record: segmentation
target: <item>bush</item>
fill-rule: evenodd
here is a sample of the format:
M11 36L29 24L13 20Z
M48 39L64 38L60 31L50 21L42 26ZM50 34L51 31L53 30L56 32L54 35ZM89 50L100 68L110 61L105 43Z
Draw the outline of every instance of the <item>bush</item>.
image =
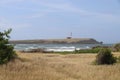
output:
M120 43L116 44L113 46L113 51L117 52L120 51Z
M117 58L117 62L120 63L120 56Z
M117 58L113 57L113 55L109 49L101 49L96 57L96 64L100 65L101 64L109 64L107 65L112 64L116 63L116 59Z
M3 64L9 62L11 60L12 60L17 56L14 50L14 47L8 43L10 42L8 41L10 37L9 36L9 35L11 31L11 29L7 30L9 31L0 32L0 64Z

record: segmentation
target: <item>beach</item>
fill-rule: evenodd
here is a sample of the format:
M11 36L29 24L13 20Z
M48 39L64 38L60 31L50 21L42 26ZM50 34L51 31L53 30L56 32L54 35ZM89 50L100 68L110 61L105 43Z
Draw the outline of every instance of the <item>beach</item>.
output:
M83 54L85 53L77 54L68 54L64 55L60 54L46 53L25 53L17 52L18 55L20 59L16 59L15 61L11 62L6 65L4 65L0 66L0 80L119 80L120 78L120 64L117 63L113 65L94 65L91 63L95 60L96 54ZM113 52L114 56L120 56L120 55L119 51L118 53L114 53Z

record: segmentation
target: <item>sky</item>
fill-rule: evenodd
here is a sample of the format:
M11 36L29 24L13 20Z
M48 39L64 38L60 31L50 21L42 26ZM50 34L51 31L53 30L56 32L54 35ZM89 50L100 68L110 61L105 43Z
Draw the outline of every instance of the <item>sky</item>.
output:
M10 35L11 36L11 40L15 40L34 39L44 39L61 38L65 38L70 35L71 31L74 38L93 38L97 40L98 41L102 41L105 43L116 43L120 42L120 36L119 38L120 32L120 0L0 0L0 31L6 30L7 29L12 28L12 31Z

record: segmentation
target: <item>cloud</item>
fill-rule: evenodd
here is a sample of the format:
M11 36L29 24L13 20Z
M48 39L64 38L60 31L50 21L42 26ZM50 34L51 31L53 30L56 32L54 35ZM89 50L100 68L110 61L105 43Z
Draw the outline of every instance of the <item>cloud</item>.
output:
M62 0L61 2L58 0L58 2L54 2L54 0L51 1L53 2L48 1L50 2L42 1L44 0L37 1L39 0L34 0L34 3L41 5L48 8L48 11L49 9L54 11L52 12L59 12L57 11L62 12L69 12L76 13L82 16L92 16L90 17L101 19L105 21L105 20L108 21L115 21L119 22L120 20L120 15L116 15L111 13L106 13L94 12L96 11L92 12L94 11L85 10L81 8L76 7L75 5L67 1L67 2L64 0L65 1ZM47 12L50 13L49 11Z
M17 23L13 23L8 20L8 19L1 17L0 18L0 29L4 30L5 29L9 29L10 28L19 30L20 29L27 28L25 27L30 27L31 25L27 23L21 23L23 24Z
M72 12L77 13L84 16L89 16L101 18L109 20L112 19L112 20L115 19L120 19L120 15L117 15L109 13L104 13L96 12L92 12L88 10L83 10L85 9L78 8L71 4L67 3L60 4L58 3L59 4L49 3L42 3L42 5L49 7L47 8L52 8L58 10L60 10L66 12Z
M30 15L23 17L28 19L39 18L45 16L45 14L33 14L35 15Z
M23 2L25 0L0 0L0 6L8 6L9 4L13 4L14 6L14 4L19 2Z
M5 18L1 17L0 18L0 26L2 29L7 28L12 28L10 26L12 25L10 24L9 23Z
M16 3L21 2L26 1L24 0L0 0L0 3L5 5L6 4L12 4L18 2Z
M120 20L120 15L116 15L111 13L102 13L94 11L93 13L93 11L85 10L85 9L81 7L80 9L80 7L76 7L74 4L67 0L1 0L0 4L1 3L3 3L3 5L6 4L11 4L11 5L15 3L20 3L21 1L21 4L28 3L28 4L31 3L35 6L28 8L30 7L25 7L19 6L21 7L17 6L17 8L15 5L15 8L22 10L27 10L32 11L35 13L31 13L28 15L24 15L23 18L31 19L34 18L39 18L45 16L46 16L48 15L46 14L59 12L62 13L60 12L64 13L68 12L73 14L76 13L78 14L76 15L91 17L98 20L112 22L112 21L117 22L119 22ZM41 9L42 6L42 11Z

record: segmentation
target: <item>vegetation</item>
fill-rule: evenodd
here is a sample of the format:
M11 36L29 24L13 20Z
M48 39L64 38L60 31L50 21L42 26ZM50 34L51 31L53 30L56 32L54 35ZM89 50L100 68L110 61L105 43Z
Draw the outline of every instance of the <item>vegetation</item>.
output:
M24 57L24 61L22 61L22 62L17 59L16 58L13 64L13 62L9 62L6 67L6 65L4 65L0 66L0 80L120 80L120 65L119 63L114 65L98 65L100 66L95 65L91 65L91 62L95 59L96 55L97 54L69 54L65 55L57 54L42 54L38 53L34 54L35 53L26 54L17 52L18 56L23 59ZM113 53L115 57L116 56L120 56L120 53Z
M120 56L118 57L117 58L117 62L120 63Z
M100 50L100 48L95 48L97 49L87 49L77 50L74 52L79 53L98 53Z
M101 47L94 47L96 48L88 49L76 50L75 53L98 53L101 49Z
M120 51L120 43L118 43L113 46L113 51L118 52Z
M109 49L107 49L103 48L105 49L101 49L99 53L97 54L96 59L96 64L100 65L101 64L112 64L116 63L116 59L113 55Z
M8 41L10 37L9 35L11 31L11 29L7 30L9 31L0 32L0 64L3 64L9 62L9 61L14 59L16 56L14 49L13 51L14 48L11 44L10 46Z

